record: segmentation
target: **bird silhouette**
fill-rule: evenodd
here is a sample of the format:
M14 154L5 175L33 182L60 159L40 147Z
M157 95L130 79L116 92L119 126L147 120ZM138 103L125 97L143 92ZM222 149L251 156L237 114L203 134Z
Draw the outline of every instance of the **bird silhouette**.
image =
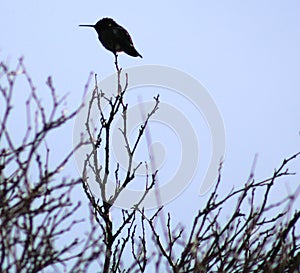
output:
M124 52L129 55L133 57L143 57L139 53L135 48L132 40L127 30L118 24L111 18L103 18L98 21L95 25L78 25L81 27L91 27L95 29L98 34L98 37L103 46L114 54L117 61L117 52Z

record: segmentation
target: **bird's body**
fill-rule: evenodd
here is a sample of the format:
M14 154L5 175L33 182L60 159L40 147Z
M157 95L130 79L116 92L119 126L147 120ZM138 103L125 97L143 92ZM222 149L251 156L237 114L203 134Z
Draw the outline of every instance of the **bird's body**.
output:
M132 40L127 30L118 24L111 18L104 18L100 20L94 25L78 25L80 26L89 27L93 27L96 31L98 33L98 37L103 46L108 50L112 52L116 57L118 52L124 52L129 55L133 57L142 57L135 48L133 44Z

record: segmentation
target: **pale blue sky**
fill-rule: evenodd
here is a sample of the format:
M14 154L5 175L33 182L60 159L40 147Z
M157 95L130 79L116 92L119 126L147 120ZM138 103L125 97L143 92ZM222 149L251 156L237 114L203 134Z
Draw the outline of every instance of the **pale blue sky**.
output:
M114 72L113 55L101 46L93 30L79 28L77 24L92 23L103 17L111 17L128 29L138 50L144 58L132 58L124 55L120 55L120 66L125 67L147 64L156 64L174 67L191 75L200 81L209 91L218 106L224 121L226 133L226 155L223 172L225 180L220 190L228 190L232 185L241 186L248 176L254 156L258 152L256 175L258 179L271 175L274 168L280 165L282 159L299 150L300 112L300 83L299 79L300 65L300 5L299 1L187 1L167 3L160 1L143 2L139 1L27 1L23 2L11 0L1 4L1 12L0 23L1 27L0 56L13 66L19 56L24 56L28 70L43 97L44 83L48 75L53 76L55 86L60 95L70 92L68 104L71 109L80 103L84 85L91 70L97 72L100 78L105 77ZM187 222L197 208L196 201L201 206L201 197L196 196L192 186L170 205L170 209L175 209L178 220ZM72 145L72 129L56 144L63 149L70 149ZM192 214L183 213L182 201ZM287 189L283 185L280 197ZM289 179L299 184L299 179ZM194 200L190 204L184 200Z

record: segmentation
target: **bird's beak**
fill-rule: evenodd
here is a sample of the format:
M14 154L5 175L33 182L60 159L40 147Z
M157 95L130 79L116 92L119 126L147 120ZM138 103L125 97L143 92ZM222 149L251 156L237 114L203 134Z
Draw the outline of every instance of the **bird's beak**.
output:
M79 27L93 27L94 28L96 26L92 25L79 25Z

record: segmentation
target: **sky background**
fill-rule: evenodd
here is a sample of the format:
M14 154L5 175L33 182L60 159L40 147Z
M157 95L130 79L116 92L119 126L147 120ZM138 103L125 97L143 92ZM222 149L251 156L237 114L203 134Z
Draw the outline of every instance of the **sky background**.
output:
M79 28L79 24L96 23L101 17L111 17L128 30L138 51L143 55L143 59L121 55L119 59L120 66L125 68L139 65L154 64L173 67L193 76L206 87L217 105L223 118L226 134L226 154L223 170L223 180L220 190L225 193L233 186L240 188L248 177L255 154L259 154L254 178L261 179L271 176L274 168L278 167L283 159L299 151L300 89L299 73L300 69L300 1L188 1L174 2L150 1L144 3L140 1L23 1L12 0L1 3L0 23L1 27L0 58L14 67L18 58L24 55L26 67L38 89L40 97L44 96L46 78L51 75L58 94L70 93L68 99L68 107L72 109L79 105L85 84L91 71L96 72L101 80L114 72L113 55L101 46L94 30ZM196 181L178 198L168 205L177 220L186 223L193 217L195 211L201 208L203 198L195 193L199 186ZM70 150L72 146L72 126L70 125L63 137L53 143L57 153ZM283 181L293 183L288 187L283 183L273 195L274 199L280 198L299 184L299 176L295 178L288 178ZM72 173L76 169L69 167Z

